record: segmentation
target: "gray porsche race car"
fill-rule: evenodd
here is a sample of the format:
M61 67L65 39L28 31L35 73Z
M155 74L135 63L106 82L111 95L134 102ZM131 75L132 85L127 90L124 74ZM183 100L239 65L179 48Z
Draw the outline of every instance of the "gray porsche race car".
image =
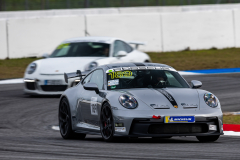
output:
M123 137L161 137L184 136L196 136L200 142L212 142L217 140L223 133L222 112L220 103L217 97L208 91L197 89L203 85L200 81L192 80L190 86L180 74L173 68L167 65L152 63L119 63L100 66L90 72L83 78L81 72L65 74L65 81L68 82L68 78L79 77L81 80L79 84L66 90L61 96L59 106L59 125L61 136L65 139L75 138L84 139L87 134L101 134L105 141L111 141Z

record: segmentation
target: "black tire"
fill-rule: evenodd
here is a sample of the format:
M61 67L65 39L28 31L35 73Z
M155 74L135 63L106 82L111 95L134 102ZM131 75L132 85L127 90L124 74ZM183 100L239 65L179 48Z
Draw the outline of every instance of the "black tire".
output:
M114 132L114 123L111 110L110 107L111 106L107 103L105 103L102 107L102 108L100 116L100 129L102 137L106 142L110 142L114 141L114 136L113 138Z
M84 139L86 136L86 134L76 133L72 130L71 118L71 114L68 102L66 98L63 98L61 101L59 108L58 119L59 119L59 123L60 133L62 137L62 138L67 139Z
M213 135L215 136L196 136L197 139L201 142L213 142L217 140L219 140L217 139L221 136L217 135Z

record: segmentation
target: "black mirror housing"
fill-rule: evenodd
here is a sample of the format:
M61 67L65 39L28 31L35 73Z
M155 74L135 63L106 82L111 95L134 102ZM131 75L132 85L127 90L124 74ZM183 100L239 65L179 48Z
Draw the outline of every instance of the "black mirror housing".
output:
M83 85L84 89L87 90L94 90L98 95L99 91L97 84L93 83L87 83Z

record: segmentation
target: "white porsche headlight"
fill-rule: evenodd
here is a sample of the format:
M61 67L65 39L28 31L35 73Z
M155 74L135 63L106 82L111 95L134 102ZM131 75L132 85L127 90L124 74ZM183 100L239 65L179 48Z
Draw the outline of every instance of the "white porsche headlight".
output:
M119 98L119 101L122 106L128 109L135 109L138 105L137 100L133 97L129 95L123 94L125 95L121 95Z
M91 62L87 67L87 68L84 70L89 71L97 67L99 65L95 62Z
M35 69L36 71L37 65L36 63L32 63L28 66L27 71L27 73L30 74L34 73Z
M208 106L212 107L213 108L217 107L218 105L218 101L216 97L211 93L205 93L204 96L204 100Z

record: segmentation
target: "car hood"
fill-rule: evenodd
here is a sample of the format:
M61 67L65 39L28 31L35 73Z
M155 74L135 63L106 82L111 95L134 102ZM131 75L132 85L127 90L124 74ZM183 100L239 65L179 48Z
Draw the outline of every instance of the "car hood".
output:
M98 59L101 59L101 57L70 57L68 58L52 58L42 59L40 62L39 70L40 74L63 74L65 71L65 73L74 72L77 70L79 70L84 71L87 64Z
M199 95L197 90L196 89L186 88L164 88L160 89L146 88L143 89L141 88L137 89L126 89L122 90L122 91L135 97L138 101L140 100L142 101L150 107L154 109L200 109L199 100ZM177 106L173 107L175 103Z

